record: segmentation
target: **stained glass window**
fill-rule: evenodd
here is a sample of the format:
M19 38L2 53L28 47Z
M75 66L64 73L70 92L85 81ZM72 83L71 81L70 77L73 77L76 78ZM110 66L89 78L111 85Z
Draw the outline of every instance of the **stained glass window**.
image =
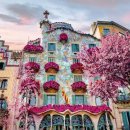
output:
M106 119L106 115L104 114L102 114L98 122L98 130L107 130L107 126L106 123L107 125ZM113 126L110 119L109 115L107 113L107 118L109 125L110 126L108 126L110 130L113 130Z
M40 128L39 126L40 129L49 130L49 129L51 125L51 116L50 115L46 115L42 120L40 124Z
M89 116L85 115L84 118L84 122L85 130L94 130L94 126Z

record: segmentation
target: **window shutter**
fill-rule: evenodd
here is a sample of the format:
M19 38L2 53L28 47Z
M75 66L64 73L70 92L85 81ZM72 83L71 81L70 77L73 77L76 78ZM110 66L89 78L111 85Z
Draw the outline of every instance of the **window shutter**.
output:
M84 104L88 104L87 100L87 96L85 94L84 96Z
M44 100L43 104L46 105L47 105L47 96L48 95L44 94L44 97L43 102Z
M129 130L130 126L129 128L129 123L127 115L127 112L122 112L122 116L124 128L127 130Z
M75 95L72 95L72 103L74 106L75 102Z

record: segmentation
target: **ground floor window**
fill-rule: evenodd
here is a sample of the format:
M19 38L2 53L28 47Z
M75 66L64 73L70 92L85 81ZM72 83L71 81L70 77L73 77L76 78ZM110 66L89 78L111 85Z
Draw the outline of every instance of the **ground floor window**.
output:
M124 130L130 130L130 111L125 111L127 112L122 112L122 114L123 126Z

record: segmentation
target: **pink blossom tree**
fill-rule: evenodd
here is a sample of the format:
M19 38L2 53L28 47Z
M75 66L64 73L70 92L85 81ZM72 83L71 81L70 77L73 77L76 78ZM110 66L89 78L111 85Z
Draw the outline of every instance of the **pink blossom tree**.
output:
M78 55L83 65L84 71L85 76L95 78L95 77L99 77L98 80L92 80L89 86L90 86L90 93L93 95L101 97L104 101L109 99L110 98L114 99L117 97L118 93L118 88L121 87L128 87L130 84L130 34L128 33L127 33L123 36L118 35L120 34L111 34L101 39L101 46L88 49L85 46Z

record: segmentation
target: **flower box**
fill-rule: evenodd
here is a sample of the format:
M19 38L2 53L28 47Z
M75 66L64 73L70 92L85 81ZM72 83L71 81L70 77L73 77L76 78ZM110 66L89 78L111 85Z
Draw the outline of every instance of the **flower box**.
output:
M48 62L47 65L46 63L44 67L46 72L51 73L57 73L59 70L59 65L54 62Z
M58 83L55 81L47 81L49 82L45 82L43 85L44 91L48 93L56 93L59 89L59 85L60 87L59 83Z
M85 93L87 90L86 84L82 81L77 81L79 82L76 82L71 85L72 87L73 92L78 93Z
M32 53L42 53L43 51L43 47L41 45L28 44L24 47L23 51L25 52Z
M66 43L68 40L68 35L65 33L61 33L59 37L59 41L63 43Z
M25 64L25 67L26 73L37 73L40 69L40 65L34 62L29 62Z
M81 63L76 63L72 64L70 68L71 68L71 71L72 73L81 74L83 73L83 64Z

